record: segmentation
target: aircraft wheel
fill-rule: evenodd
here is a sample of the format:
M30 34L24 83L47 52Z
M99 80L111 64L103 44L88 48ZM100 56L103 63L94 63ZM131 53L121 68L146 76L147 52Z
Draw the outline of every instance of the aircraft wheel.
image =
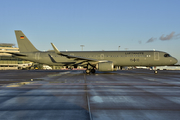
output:
M90 72L90 70L88 68L86 71L86 74L89 74Z
M156 70L153 72L156 74L159 72Z
M91 73L95 73L96 72L95 69L91 69Z

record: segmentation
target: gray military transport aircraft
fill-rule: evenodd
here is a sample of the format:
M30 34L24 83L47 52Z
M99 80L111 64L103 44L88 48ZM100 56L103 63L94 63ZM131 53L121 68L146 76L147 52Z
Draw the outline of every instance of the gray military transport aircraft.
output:
M78 66L84 66L86 69L86 73L94 73L97 71L95 70L102 71L113 71L115 66L122 66L120 67L127 66L149 66L147 67L156 66L164 66L173 65L177 63L177 59L173 57L169 54L165 52L159 51L64 51L60 52L51 42L53 49L54 47L54 51L45 51L45 52L37 50L29 40L23 33L23 32L19 30L15 30L17 41L19 48L20 53L16 53L8 52L13 55L12 56L26 60L30 61L49 65L68 66L74 66L75 68ZM155 70L155 73L157 73L157 70Z

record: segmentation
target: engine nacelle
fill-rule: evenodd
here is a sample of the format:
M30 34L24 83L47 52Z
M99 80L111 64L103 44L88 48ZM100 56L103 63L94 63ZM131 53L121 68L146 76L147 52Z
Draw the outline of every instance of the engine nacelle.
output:
M101 62L103 63L98 63L96 67L99 71L113 71L114 69L114 64L111 62Z

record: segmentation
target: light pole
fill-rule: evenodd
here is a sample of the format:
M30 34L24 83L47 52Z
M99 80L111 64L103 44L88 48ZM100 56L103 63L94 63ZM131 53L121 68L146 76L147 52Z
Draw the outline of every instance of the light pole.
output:
M120 50L120 46L118 46L118 50Z
M82 52L83 50L84 45L79 45L82 47Z

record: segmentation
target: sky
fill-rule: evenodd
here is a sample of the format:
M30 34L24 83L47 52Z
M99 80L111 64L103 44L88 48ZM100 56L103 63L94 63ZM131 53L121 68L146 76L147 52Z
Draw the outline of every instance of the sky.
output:
M153 50L153 49L167 52L178 59L180 65L180 16L179 14L180 10L180 0L0 0L0 43L14 43L18 48L15 35L13 30L22 30L24 34L25 34L38 50L44 51L45 50L52 50L51 42L55 44L60 51L81 51L82 49L80 45L84 45L83 51L117 51L120 45L120 50Z

